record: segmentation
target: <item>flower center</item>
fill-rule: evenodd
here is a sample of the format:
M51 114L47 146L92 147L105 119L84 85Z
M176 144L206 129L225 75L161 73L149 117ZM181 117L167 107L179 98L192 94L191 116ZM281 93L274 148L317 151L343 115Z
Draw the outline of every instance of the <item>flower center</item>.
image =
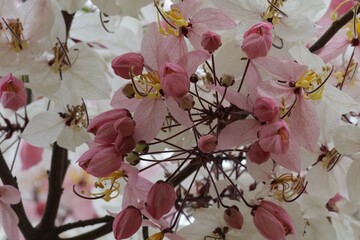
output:
M304 90L305 94L305 99L318 100L320 100L322 97L324 89L324 83L326 82L330 75L332 71L329 66L325 66L321 75L317 74L315 71L311 70L307 70L307 71L303 73L302 77L295 83L295 87L297 88L301 88Z
M75 128L80 128L85 127L85 129L88 125L88 117L85 104L83 104L81 105L71 106L71 108L68 104L67 108L68 112L66 113L59 113L62 118L67 119L66 124L68 126Z
M162 96L162 92L160 84L160 78L158 72L154 71L146 74L144 74L137 76L132 76L132 86L135 94L134 95L135 98L140 99L146 98L155 99L159 98Z
M180 30L189 26L189 24L184 18L183 14L180 9L177 8L172 6L171 7L170 11L165 11L164 8L163 4L155 3L155 5L158 11L157 18L158 16L158 21L159 31L160 33L166 36L170 34L175 36L179 36ZM161 18L165 21L165 25L162 24L161 19Z
M278 24L281 18L286 17L288 16L283 12L279 9L285 4L283 3L287 1L285 0L268 0L269 5L266 10L263 14L263 20L267 21L273 24L274 25Z
M53 49L54 58L48 62L48 65L52 67L51 68L52 72L56 73L60 73L67 70L71 67L71 63L67 55L69 51L68 52L67 46L62 44L58 42Z
M19 52L23 50L27 46L23 33L23 27L19 19L8 19L7 22L3 19L4 22L11 34L11 36L12 37L8 38L11 44L11 48L16 52Z
M286 202L290 202L296 200L304 191L306 187L307 183L304 184L304 180L298 176L295 176L291 174L286 173L274 179L271 183L271 190L274 196L277 200L281 202L285 201Z
M99 177L98 181L94 183L95 188L100 189L100 191L95 193L90 193L95 197L103 196L102 198L107 202L117 197L120 193L120 185L121 184L116 181L125 175L124 171L119 170L114 172L106 177L100 178Z
M329 171L331 171L334 167L340 160L341 158L341 154L337 152L337 151L334 147L332 150L328 151L327 152L322 158L321 160L322 162L322 166L328 170Z

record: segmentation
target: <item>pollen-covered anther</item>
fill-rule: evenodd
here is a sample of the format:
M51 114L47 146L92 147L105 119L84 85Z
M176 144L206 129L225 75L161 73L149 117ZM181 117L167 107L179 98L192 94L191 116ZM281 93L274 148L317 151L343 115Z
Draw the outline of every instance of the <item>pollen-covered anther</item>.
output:
M95 197L102 196L103 199L107 202L119 196L120 192L120 184L116 181L125 175L124 171L119 170L114 172L106 177L100 178L98 180L94 185L96 189L100 189L100 191L95 193L91 193L91 195Z
M71 63L67 55L69 51L68 50L66 45L62 45L62 44L58 42L53 49L54 58L48 62L48 64L51 68L52 72L56 73L60 73L67 70L71 67Z
M302 76L295 84L295 87L300 89L300 88L304 90L305 94L305 99L318 100L320 100L322 97L324 89L324 85L325 83L329 78L333 70L333 68L328 67L330 66L325 66L324 68L323 66L323 71L320 75L313 70L307 70Z
M288 16L285 13L279 9L284 6L284 2L286 2L286 0L268 0L269 5L268 7L263 14L263 20L271 22L274 25L278 24L281 18L286 17Z
M67 109L67 113L60 114L63 118L67 118L66 125L67 125L71 127L76 127L78 128L85 127L85 129L88 125L88 116L86 110L85 104L80 105L72 106L70 107L68 104Z
M22 24L19 19L9 19L5 20L4 18L2 19L7 28L5 29L8 29L10 31L11 37L7 37L10 41L12 49L16 52L19 52L23 50L27 46L24 35L23 34L23 28ZM1 26L0 31L2 28Z
M304 191L306 187L307 183L304 183L304 179L298 176L295 176L289 173L285 173L274 179L271 183L271 191L276 199L281 202L283 201L287 202L291 202L296 200Z

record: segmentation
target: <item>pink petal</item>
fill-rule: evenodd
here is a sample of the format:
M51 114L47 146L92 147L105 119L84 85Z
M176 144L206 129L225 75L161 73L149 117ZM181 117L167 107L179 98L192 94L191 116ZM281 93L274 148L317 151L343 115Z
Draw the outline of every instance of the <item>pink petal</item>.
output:
M179 59L178 59L176 63L184 68L188 75L189 76L196 72L197 68L202 64L208 59L210 58L210 54L206 51L202 50L198 50L190 52L189 53L183 56Z
M157 100L151 99L146 98L141 101L141 103L136 110L134 114L133 118L136 123L135 131L134 136L135 142L142 140L149 142L154 139L160 130L166 117L167 113L167 109L165 104L162 99L155 99Z
M14 187L10 185L3 185L5 186L0 186L0 202L2 202L8 204L16 204L20 202L20 194L19 190Z
M297 142L307 150L312 152L316 146L318 139L320 135L320 124L317 115L316 108L312 101L306 100L302 97L298 97L295 108L291 112L291 116L289 120L289 124L291 131L293 137L296 138Z
M165 102L167 106L169 111L176 121L177 121L181 124L186 127L190 127L193 126L193 122L190 119L188 111L186 111L180 108L178 104L173 97L169 97L165 99Z
M271 156L276 163L285 168L292 171L296 172L300 172L301 168L300 149L299 145L294 139L290 139L290 143L288 151L284 154L271 154Z
M36 147L24 141L23 141L21 146L20 147L20 157L22 164L22 170L25 170L30 168L33 166L34 166L42 160L42 154L44 149L42 148Z
M10 240L18 240L19 238L19 234L17 226L19 221L19 220L16 214L12 208L8 205L0 201L0 207L1 211L0 218L0 224L2 224L6 234Z
M289 60L280 60L274 57L266 56L268 57L261 57L253 60L255 63L261 66L267 71L278 79L280 80L297 82L301 77L303 73L307 70L307 66L302 65Z
M164 36L158 33L158 27L157 23L153 23L148 26L148 27L144 35L141 46L141 53L143 56L145 60L145 65L146 67L151 69L151 71L157 70L160 69L161 65L166 62L170 60L169 59L167 51L165 51L164 46L166 46L166 43L164 41Z
M192 18L192 21L195 26L199 23L201 23L206 25L212 30L226 30L235 28L236 23L233 19L226 15L221 11L217 9L213 8L204 8L194 14Z
M223 129L221 131L218 137L218 141L217 150L222 150L231 148L235 146L238 146L245 143L249 141L253 141L257 139L257 132L260 126L260 123L254 119L246 119L244 120L239 120L232 123L228 125Z
M123 86L115 92L112 98L110 105L114 108L125 108L129 110L130 111L135 111L138 105L141 101L137 99L133 98L134 99L130 99L124 95L122 91L125 86L125 85Z

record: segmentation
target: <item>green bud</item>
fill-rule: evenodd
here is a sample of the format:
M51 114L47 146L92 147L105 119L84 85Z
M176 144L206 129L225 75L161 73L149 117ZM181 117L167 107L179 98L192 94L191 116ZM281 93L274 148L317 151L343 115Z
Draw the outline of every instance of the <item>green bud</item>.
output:
M145 141L141 140L136 146L134 151L138 153L142 153L140 154L147 153L149 150L149 146Z
M138 153L134 151L133 151L127 155L126 160L129 164L135 166L133 165L137 165L140 161L140 158Z

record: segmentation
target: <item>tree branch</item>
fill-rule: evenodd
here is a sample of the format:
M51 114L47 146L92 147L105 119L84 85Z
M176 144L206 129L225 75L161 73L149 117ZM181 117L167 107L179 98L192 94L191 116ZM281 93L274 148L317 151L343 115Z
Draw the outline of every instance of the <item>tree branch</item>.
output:
M332 24L322 36L309 48L310 52L314 52L320 49L325 46L338 31L344 26L353 18L354 10L353 8L352 8L339 19L333 22ZM357 12L357 15L360 11L360 7Z
M81 220L77 222L66 224L55 228L55 232L58 234L66 231L71 229L93 225L101 223L112 223L112 222L114 218L111 216L108 215L100 218L96 218L85 220Z
M54 228L57 214L63 189L62 190L62 185L65 173L67 169L68 164L67 155L67 150L57 145L56 141L53 146L53 149L51 162L51 166L49 174L49 190L46 205L45 211L40 223L37 228L45 231L49 231Z

